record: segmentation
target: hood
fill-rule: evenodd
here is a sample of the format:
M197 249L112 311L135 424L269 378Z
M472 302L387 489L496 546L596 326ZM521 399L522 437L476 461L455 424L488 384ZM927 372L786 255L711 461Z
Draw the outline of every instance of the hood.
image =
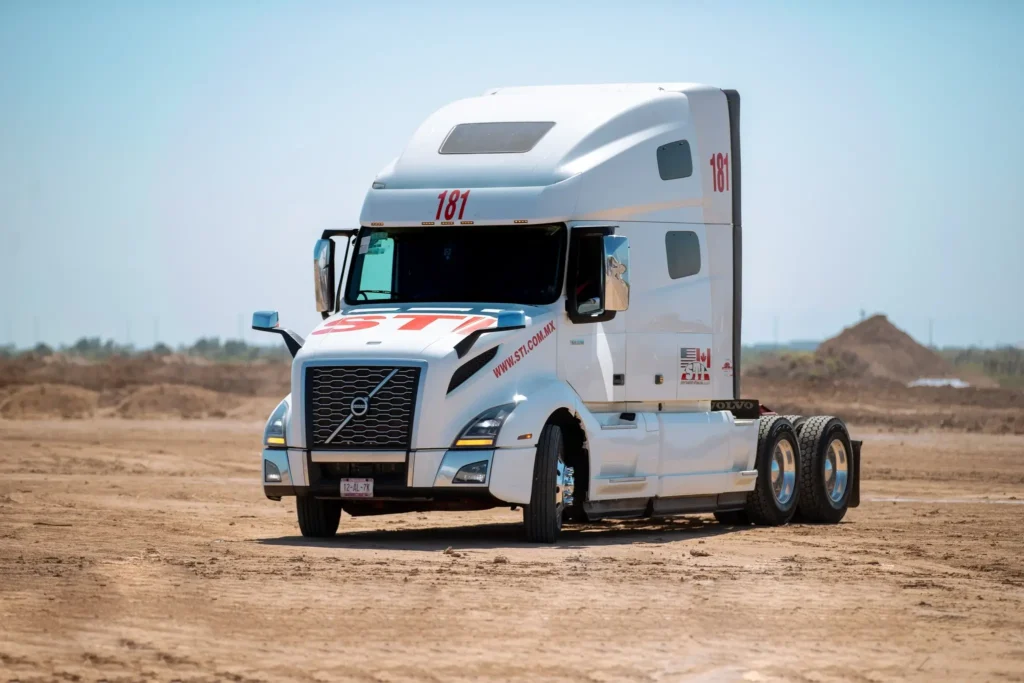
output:
M447 448L470 419L489 408L514 402L527 394L525 379L554 376L556 370L555 305L547 306L518 306L483 304L433 306L420 304L383 306L367 305L347 308L328 319L311 332L292 363L292 395L303 396L305 367L321 364L415 364L422 368L418 401L413 422L412 445L414 449ZM495 326L500 311L522 311L526 317L526 329L509 330L481 336L464 358L458 358L455 346L473 332ZM305 409L293 411L288 440L301 448L305 443ZM457 368L478 364L461 382L452 384Z
M346 308L326 320L309 334L300 354L304 357L332 358L401 359L429 360L454 354L454 346L472 332L496 326L498 312L507 311L521 311L526 315L527 329L536 323L536 319L550 315L549 307L500 304L447 304L435 306L418 303L414 304L380 306L365 305Z

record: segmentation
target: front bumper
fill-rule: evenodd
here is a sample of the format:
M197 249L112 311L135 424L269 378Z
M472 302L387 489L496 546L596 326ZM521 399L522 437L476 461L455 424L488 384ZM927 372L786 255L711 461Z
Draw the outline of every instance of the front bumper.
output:
M282 496L305 495L336 499L340 498L340 479L345 478L372 478L374 482L374 499L344 499L357 504L370 500L388 501L429 500L446 501L473 498L492 501L496 504L528 504L532 485L533 464L536 448L529 447L513 449L448 450L432 449L410 451L397 458L395 453L309 451L302 449L264 449L262 471L264 492L268 498L279 501ZM455 483L453 479L458 471L467 465L482 461L487 462L487 473L484 483Z

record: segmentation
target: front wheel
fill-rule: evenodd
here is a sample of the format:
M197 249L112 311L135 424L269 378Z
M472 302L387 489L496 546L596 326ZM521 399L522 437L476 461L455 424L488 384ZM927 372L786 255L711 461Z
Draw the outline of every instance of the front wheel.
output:
M308 495L301 495L296 497L296 506L298 522L303 537L322 538L333 538L339 526L341 513L341 501L318 499Z
M563 516L566 507L571 506L574 486L572 469L566 467L564 459L564 441L562 431L558 425L548 424L543 429L539 439L535 460L530 504L522 509L526 540L535 543L554 543L561 529Z

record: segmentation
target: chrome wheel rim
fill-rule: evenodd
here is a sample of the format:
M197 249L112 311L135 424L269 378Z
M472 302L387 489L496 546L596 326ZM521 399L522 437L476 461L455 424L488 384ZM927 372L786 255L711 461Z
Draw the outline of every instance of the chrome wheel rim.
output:
M779 506L786 507L792 500L795 492L796 470L796 461L794 448L788 440L783 439L776 444L772 454L771 465L771 485L774 499Z
M841 502L846 492L848 479L848 460L847 453L844 443L839 439L833 439L829 444L824 461L824 469L823 473L825 489L831 503L836 504Z
M556 487L556 507L559 513L566 507L571 506L574 501L574 468L566 466L560 455L557 462Z

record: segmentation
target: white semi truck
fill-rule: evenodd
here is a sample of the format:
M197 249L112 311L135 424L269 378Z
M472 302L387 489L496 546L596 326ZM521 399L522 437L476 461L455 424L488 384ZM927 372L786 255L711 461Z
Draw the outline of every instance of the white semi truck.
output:
M326 231L314 248L315 297L324 322L305 339L279 326L276 312L254 313L253 328L282 334L293 356L290 394L275 408L264 431L263 486L269 499L295 496L299 526L304 536L332 537L341 516L521 506L527 540L552 543L565 522L711 512L727 523L785 524L798 512L804 520L837 523L859 500L859 442L852 442L841 419L823 416L796 419L767 412L740 394L741 253L739 96L736 92L692 83L501 88L439 109L416 131L403 153L373 180L356 229Z

